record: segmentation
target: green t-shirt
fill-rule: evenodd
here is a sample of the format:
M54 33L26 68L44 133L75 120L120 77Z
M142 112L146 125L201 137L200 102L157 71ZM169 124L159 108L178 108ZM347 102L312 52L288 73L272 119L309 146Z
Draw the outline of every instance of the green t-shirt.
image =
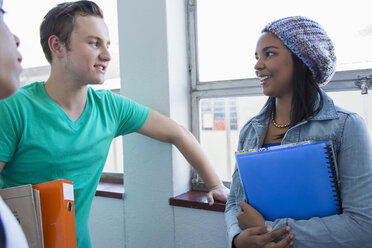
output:
M110 145L114 137L134 132L140 129L146 120L149 112L148 108L126 98L112 93L106 90L95 91L89 87L85 110L78 120L73 122L59 106L46 93L43 82L36 82L22 88L14 95L0 102L0 161L8 162L0 174L0 187L4 188L27 184L37 184L58 179L64 179L72 181L74 186L75 208L77 240L79 248L91 247L88 222L90 209L97 185L106 160Z

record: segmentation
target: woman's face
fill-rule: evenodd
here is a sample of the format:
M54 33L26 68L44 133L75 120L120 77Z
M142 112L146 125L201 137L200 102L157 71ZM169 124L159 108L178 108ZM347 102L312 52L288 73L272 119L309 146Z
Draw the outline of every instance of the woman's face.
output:
M255 57L256 55L257 62L254 68L257 76L263 89L263 93L268 96L279 98L288 97L292 97L293 85L293 71L294 66L291 52L280 39L270 32L263 32L257 43Z
M1 38L0 47L0 99L6 98L11 95L19 88L20 80L20 74L22 71L21 62L22 58L18 50L19 42L19 38L12 34L7 26L4 21L3 15L4 15L3 11L0 12L0 40ZM4 1L0 0L0 5L1 11L3 2Z

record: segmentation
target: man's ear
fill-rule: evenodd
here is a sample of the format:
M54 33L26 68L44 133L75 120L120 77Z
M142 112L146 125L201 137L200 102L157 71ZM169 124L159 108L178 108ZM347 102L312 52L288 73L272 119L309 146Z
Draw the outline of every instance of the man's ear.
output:
M65 48L65 44L60 41L59 37L55 35L51 35L48 40L49 49L50 49L52 54L53 54L58 58L60 58L64 56Z

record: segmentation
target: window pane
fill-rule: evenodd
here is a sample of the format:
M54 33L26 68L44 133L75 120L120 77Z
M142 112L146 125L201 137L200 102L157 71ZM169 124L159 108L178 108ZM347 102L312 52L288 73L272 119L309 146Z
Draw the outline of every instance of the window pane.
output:
M302 4L297 0L284 0L280 1L274 0L258 1L236 0L198 0L197 5L198 65L200 82L248 78L255 77L253 68L255 63L254 54L257 40L263 27L269 22L284 17L296 15L306 16L320 23L328 33L334 43L338 60L337 70L347 70L372 68L372 50L370 46L372 42L372 23L370 1L361 0L349 1L335 1L314 0L306 4Z
M9 27L20 39L20 45L19 49L23 57L22 65L24 69L21 78L22 85L28 84L34 81L41 81L46 80L49 74L50 67L45 57L40 44L40 37L39 28L43 18L47 12L57 4L66 1L60 0L50 0L46 1L40 0L31 1L27 0L18 0L16 1L6 0L3 7L8 12L4 17ZM117 0L94 0L103 10L105 21L109 29L111 42L110 50L112 59L106 75L106 80L104 84L100 86L93 86L96 88L116 89L120 88L120 75L119 60L118 37L117 4Z
M238 142L238 138L240 130L247 121L259 112L264 105L267 99L267 96L252 96L250 97L216 98L201 99L200 104L200 118L201 122L199 126L201 127L200 134L200 143L216 170L219 176L225 181L231 181L231 177L235 166L235 158L234 154L237 149ZM208 108L204 106L213 106Z
M120 137L115 138L112 142L109 152L105 165L104 170L104 172L116 172L123 173L123 149L122 136L118 136Z

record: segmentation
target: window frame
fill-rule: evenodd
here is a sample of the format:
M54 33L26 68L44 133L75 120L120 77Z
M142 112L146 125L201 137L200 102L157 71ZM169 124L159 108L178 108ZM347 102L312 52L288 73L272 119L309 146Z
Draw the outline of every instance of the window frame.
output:
M191 131L198 141L200 141L200 129L199 108L200 100L204 98L233 97L250 96L263 96L258 78L252 78L216 81L200 82L198 69L197 20L197 0L188 0L187 12L187 31L188 45L189 71L191 90ZM372 68L370 69L366 69L343 71L337 71L330 82L325 86L321 88L327 92L348 91L361 91L363 82L367 89L372 85ZM204 183L194 169L193 171L191 184L193 190L197 190L206 191L207 189ZM227 186L230 186L231 182L229 181L222 182Z

